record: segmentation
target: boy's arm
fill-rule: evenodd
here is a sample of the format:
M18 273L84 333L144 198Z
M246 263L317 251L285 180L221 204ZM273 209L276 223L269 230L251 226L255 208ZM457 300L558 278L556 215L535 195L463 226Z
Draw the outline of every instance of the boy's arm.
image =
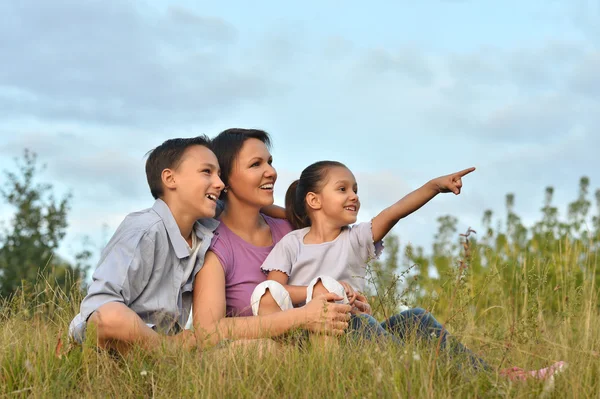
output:
M174 347L191 348L196 345L195 338L192 332L187 330L177 335L171 336L160 335L153 330L133 311L124 304L120 302L108 302L94 311L88 320L88 331L91 331L90 325L94 325L96 329L96 334L98 346L104 348L113 347L118 350L123 349L123 345L132 344L138 345L147 350L153 350L164 346L169 347Z
M111 242L108 247L92 277L92 282L88 289L88 293L81 303L81 316L85 321L95 325L98 341L101 346L105 343L114 341L126 344L135 343L149 349L165 341L181 340L183 336L177 338L161 336L153 330L132 310L128 306L141 294L148 284L155 260L155 244L153 239L144 234L138 233L120 237L112 237L117 242Z
M393 205L385 209L372 220L372 230L374 242L380 241L393 227L399 220L409 215L423 206L439 193L445 193L452 192L458 196L462 187L462 182L461 178L475 170L475 168L469 168L462 171L433 179L420 188L410 193L397 202Z
M267 215L268 216L279 219L286 219L286 213L285 208L275 205L271 205L261 208L261 212Z

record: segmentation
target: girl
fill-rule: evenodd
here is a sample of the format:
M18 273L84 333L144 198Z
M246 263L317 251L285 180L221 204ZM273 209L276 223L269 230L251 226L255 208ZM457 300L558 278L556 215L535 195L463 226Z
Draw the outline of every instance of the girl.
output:
M381 241L396 223L421 207L438 194L452 192L458 196L462 187L462 178L476 169L471 168L432 180L383 211L370 222L349 226L356 222L360 204L356 179L350 170L343 164L333 161L321 161L311 165L302 172L301 177L290 186L286 195L286 210L288 219L296 230L284 237L269 254L262 266L263 271L268 274L268 279L281 283L289 295L289 301L295 305L311 300L313 295L327 290L346 297L343 301L354 304L357 292L364 292L366 265L371 259L378 257L382 249ZM270 305L265 304L261 314L271 313L280 309L271 300ZM263 292L257 291L254 302L256 315Z
M449 193L460 194L463 177L474 171L474 167L433 179L383 211L369 222L351 226L357 219L360 204L356 179L349 169L341 163L332 161L321 161L311 165L302 172L300 179L291 184L286 194L286 211L288 219L295 229L280 240L271 251L260 268L268 274L268 280L258 285L254 291L251 300L254 314L264 316L290 309L295 305L311 301L318 293L335 293L354 306L350 327L367 338L385 338L400 344L413 331L418 337L438 344L441 349L450 348L450 355L463 355L474 370L492 370L488 364L450 336L443 326L429 313L419 308L403 311L380 324L372 317L365 297L360 293L364 288L366 264L370 259L379 256L382 248L380 242L397 222L420 208L439 193ZM500 372L512 379L545 379L564 368L565 362L559 362L540 370L526 371L517 367Z

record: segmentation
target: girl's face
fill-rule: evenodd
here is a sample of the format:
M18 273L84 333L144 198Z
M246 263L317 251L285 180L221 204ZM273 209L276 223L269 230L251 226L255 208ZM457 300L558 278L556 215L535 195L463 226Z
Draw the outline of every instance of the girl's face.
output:
M356 179L350 170L344 167L332 167L327 174L327 180L319 195L321 202L321 209L326 217L341 227L355 223L357 219L357 215L360 208L360 201L357 193L358 189Z
M261 207L272 205L274 201L273 192L274 184L277 178L277 173L272 164L272 157L268 149L264 143L258 139L250 138L244 142L243 146L235 160L229 179L228 195L228 199L234 198L241 202Z

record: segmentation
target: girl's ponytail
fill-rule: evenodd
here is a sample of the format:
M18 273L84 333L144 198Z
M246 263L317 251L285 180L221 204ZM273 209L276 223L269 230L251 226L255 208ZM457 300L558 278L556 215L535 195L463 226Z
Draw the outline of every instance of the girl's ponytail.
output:
M310 226L310 220L308 217L304 203L304 197L299 197L297 190L299 183L299 179L293 182L289 187L286 193L285 200L286 217L295 230Z

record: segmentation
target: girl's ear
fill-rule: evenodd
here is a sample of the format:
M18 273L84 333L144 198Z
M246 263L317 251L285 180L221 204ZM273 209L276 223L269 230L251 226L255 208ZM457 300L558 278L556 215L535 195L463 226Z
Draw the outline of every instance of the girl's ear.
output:
M162 171L161 175L161 179L164 186L168 189L174 189L176 185L175 181L175 177L173 171L167 168Z
M321 209L322 205L321 203L321 199L319 195L313 192L309 192L306 196L306 202L309 208L313 210L317 210Z

